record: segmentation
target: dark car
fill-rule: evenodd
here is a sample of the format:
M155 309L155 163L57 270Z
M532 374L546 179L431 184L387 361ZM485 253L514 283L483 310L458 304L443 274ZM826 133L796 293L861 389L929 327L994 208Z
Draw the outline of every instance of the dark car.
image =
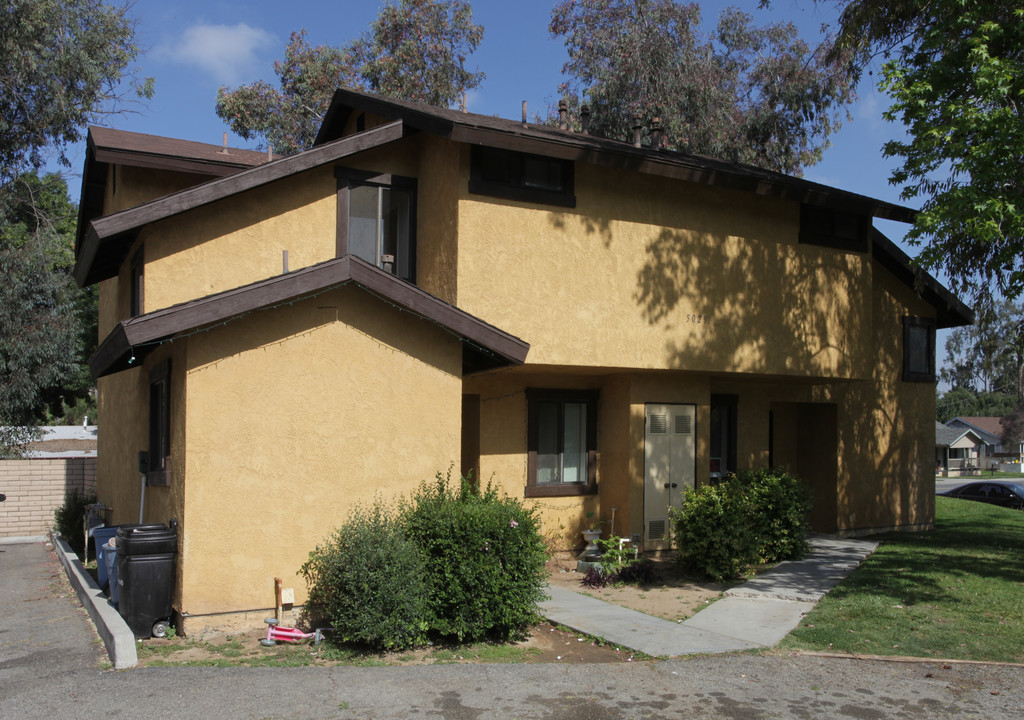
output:
M989 481L971 483L940 494L943 496L983 502L1016 509L1024 509L1024 485L1016 482L1007 482Z

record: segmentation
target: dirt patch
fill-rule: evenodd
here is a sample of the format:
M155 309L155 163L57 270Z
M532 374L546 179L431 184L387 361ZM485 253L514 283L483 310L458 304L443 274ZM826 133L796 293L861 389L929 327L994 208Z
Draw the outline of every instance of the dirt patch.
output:
M499 662L532 663L583 663L628 662L638 660L631 651L609 645L600 640L544 623L531 627L528 637L519 642L496 645L484 643L460 646L432 646L402 653L368 653L335 646L328 642L316 647L308 642L264 647L260 642L266 635L266 627L254 627L249 631L229 635L205 634L200 638L151 639L139 644L140 665L236 665L251 666L354 665L404 665ZM548 562L550 584L585 593L599 599L672 621L683 621L719 597L727 585L697 581L682 574L672 559L653 559L660 581L645 587L625 585L594 589L580 586L583 574L575 572L576 559L565 557Z
M634 661L634 654L628 650L614 647L592 638L544 623L531 627L528 636L520 642L500 644L481 643L457 646L434 646L398 653L371 653L335 646L327 640L318 646L308 641L299 643L279 643L272 647L265 647L260 642L265 636L265 630L256 630L242 634L217 636L209 635L202 640L177 637L147 640L139 643L139 664L143 666L177 665L230 666L328 666L336 665L357 666L449 664L462 663L601 663Z
M672 621L685 620L718 598L729 585L696 580L683 574L675 560L669 557L652 559L660 581L645 587L630 585L609 585L603 588L591 588L580 586L584 575L575 571L576 560L567 558L549 561L550 584L580 592L598 599Z

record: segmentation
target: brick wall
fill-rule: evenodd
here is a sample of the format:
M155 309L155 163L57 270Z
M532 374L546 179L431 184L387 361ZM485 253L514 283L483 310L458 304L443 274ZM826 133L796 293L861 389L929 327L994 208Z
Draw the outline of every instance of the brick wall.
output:
M47 534L53 523L53 512L63 502L66 492L75 489L86 491L94 490L96 481L96 457L54 458L10 460L0 460L0 492L8 498L0 504L0 537L28 536Z

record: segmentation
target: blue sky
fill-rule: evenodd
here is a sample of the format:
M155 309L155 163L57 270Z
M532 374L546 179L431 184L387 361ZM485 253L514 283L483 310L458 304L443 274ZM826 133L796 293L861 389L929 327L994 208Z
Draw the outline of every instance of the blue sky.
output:
M272 61L281 57L291 31L307 29L310 44L341 45L366 30L379 11L380 3L366 0L204 0L135 0L132 12L138 21L137 40L143 52L137 63L139 75L155 77L155 98L124 116L111 117L106 124L115 128L219 144L227 127L214 113L215 94L221 85L232 87L262 79L276 84ZM566 54L561 40L551 38L547 30L553 0L475 0L474 19L486 27L483 42L468 64L488 74L482 86L468 98L470 111L519 118L523 99L528 102L530 116L554 102ZM882 158L881 146L902 129L880 118L886 102L869 77L859 90L860 100L851 108L852 118L833 138L833 146L826 151L823 162L806 170L808 179L893 202L899 202L898 192L887 183L894 161ZM733 4L751 13L760 22L788 20L796 23L805 38L812 43L821 25L834 20L834 8L808 0L774 0L771 11L758 10L756 0L702 2L705 23L714 21L722 7ZM876 220L877 228L899 242L906 228L902 224ZM238 147L255 146L232 135L228 143ZM75 172L81 169L82 149L72 155Z

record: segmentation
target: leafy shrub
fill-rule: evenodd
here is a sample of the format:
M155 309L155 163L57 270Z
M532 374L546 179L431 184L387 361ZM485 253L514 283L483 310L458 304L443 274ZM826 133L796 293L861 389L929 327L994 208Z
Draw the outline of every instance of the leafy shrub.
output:
M537 604L543 599L545 548L536 516L514 499L501 496L490 485L483 493L463 479L457 488L452 487L449 474L419 488L403 518L408 535L424 555L430 584L429 601L432 617L432 629L440 635L462 641L474 641L486 638L509 639L521 636L528 625L536 619Z
M600 564L605 575L616 575L623 567L637 558L637 549L630 545L624 544L618 536L612 535L606 539L597 539L596 543L602 552Z
M687 570L700 573L713 580L722 580L744 574L751 564L801 556L807 549L805 534L810 504L808 493L800 481L783 472L768 470L746 471L721 482L684 493L681 506L673 511L674 537L680 561Z
M97 502L97 497L94 492L85 492L78 489L74 489L66 493L63 503L54 510L55 528L70 546L79 556L84 558L85 543L83 530L86 511L86 506Z
M809 489L801 481L785 472L764 469L743 471L737 475L737 480L745 485L759 526L758 531L761 541L759 549L760 561L771 562L804 556L810 547L806 539L807 519L811 505Z
M378 501L372 507L354 509L343 525L322 545L317 546L300 570L309 588L309 612L322 612L330 621L339 640L363 644L376 649L404 649L425 643L430 624L429 587L425 558L415 543L406 535L399 517Z
M605 587L609 582L609 576L598 566L591 566L588 570L580 582L582 586L597 589Z

